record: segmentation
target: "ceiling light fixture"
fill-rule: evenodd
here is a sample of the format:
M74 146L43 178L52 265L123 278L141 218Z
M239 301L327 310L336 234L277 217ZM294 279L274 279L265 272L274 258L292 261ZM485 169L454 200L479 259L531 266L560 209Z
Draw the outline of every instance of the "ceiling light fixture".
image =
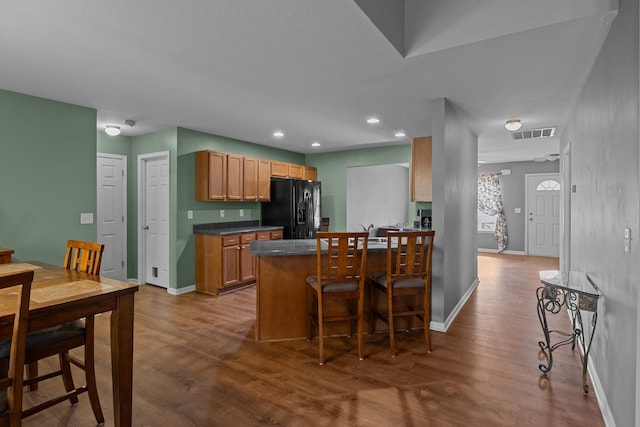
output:
M401 138L406 136L405 132L399 131L395 133L395 137L397 137Z
M520 119L511 119L506 121L505 128L511 132L519 130L522 126L521 121Z
M120 135L121 131L120 127L115 125L106 125L105 129L105 133L106 133L111 136L115 136Z
M277 131L273 133L273 136L276 137L283 137L284 135L284 133L280 131Z
M321 144L318 142L314 142L310 145L313 147L320 147Z
M380 120L379 119L375 117L370 117L372 118L368 118L367 121L368 124L376 124L380 122Z

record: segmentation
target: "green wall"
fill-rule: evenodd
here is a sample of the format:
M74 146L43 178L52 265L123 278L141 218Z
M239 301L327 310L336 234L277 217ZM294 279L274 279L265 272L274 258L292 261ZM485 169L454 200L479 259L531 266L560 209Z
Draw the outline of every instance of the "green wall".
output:
M13 248L15 261L38 260L62 266L67 239L95 240L97 233L95 218L97 204L96 199L96 110L8 91L0 90L0 183L0 245ZM94 213L94 224L80 225L80 216L82 212Z

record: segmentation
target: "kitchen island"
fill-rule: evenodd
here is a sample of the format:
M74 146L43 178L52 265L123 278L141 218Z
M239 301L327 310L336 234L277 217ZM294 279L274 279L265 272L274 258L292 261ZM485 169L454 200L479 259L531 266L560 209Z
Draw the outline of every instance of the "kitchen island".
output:
M255 329L256 341L260 342L289 340L306 338L307 330L307 289L306 276L316 275L316 239L294 239L292 240L252 241L250 247L251 255L257 257L257 271L256 320ZM367 276L373 272L385 270L387 245L385 239L373 239L369 241L365 271ZM348 324L344 323L327 324L325 330L327 335L346 335L349 329ZM369 333L370 323L370 286L365 287L365 318L364 331ZM346 309L335 301L325 302L325 312L329 313ZM397 319L396 324L399 329L407 327L406 319ZM383 322L377 321L377 331L385 331L386 326ZM386 304L385 298L380 298L380 304ZM423 327L417 321L416 326Z

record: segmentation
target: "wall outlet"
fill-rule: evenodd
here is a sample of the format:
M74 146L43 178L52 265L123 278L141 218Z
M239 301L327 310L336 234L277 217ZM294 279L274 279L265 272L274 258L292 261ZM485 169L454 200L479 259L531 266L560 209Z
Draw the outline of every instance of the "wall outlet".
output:
M244 217L244 209L240 209L239 211L239 215L240 217Z
M515 208L515 213L520 214L521 212L521 208Z
M631 249L631 229L629 228L625 228L624 231L624 249L625 253L630 253Z
M192 210L188 210L187 213L187 219L193 219L193 212Z
M220 210L220 217L224 217L225 216L225 212L224 210Z

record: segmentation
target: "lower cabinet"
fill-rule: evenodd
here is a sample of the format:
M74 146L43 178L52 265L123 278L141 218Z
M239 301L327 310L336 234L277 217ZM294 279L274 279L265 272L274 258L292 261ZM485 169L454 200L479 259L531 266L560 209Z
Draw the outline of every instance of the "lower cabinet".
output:
M228 236L221 236L201 234L196 234L196 290L205 293L215 295L242 288L256 282L256 259L250 255L250 244L252 240L258 239L263 240L282 239L282 230L253 233L246 233Z

